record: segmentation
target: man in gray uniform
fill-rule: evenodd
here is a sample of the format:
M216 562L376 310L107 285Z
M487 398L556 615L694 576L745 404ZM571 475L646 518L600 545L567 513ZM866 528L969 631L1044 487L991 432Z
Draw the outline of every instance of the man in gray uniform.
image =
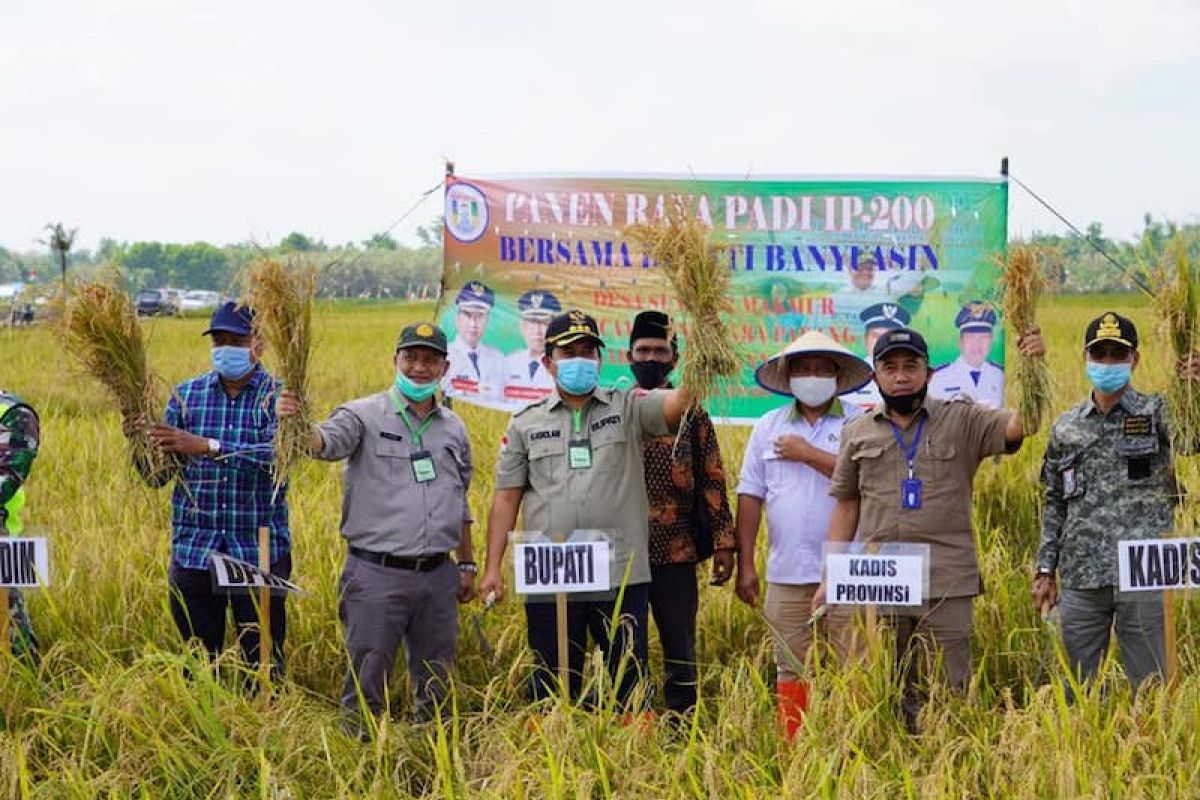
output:
M338 406L326 422L313 427L307 449L319 460L346 460L341 532L348 544L348 554L339 587L339 611L352 664L341 697L343 707L353 715L359 710L359 694L370 712L377 715L387 707L387 684L400 643L405 644L409 674L415 693L415 718L432 719L443 699L455 657L458 603L473 598L475 570L470 535L472 520L467 498L473 468L466 428L459 417L435 401L434 393L447 370L445 333L430 323L406 326L396 347L394 385L384 391ZM281 418L297 413L296 396L284 391L278 407Z
M648 555L649 511L643 463L643 436L662 436L677 428L692 398L682 390L609 389L597 386L602 342L595 319L575 309L555 317L548 325L543 363L556 380L556 393L514 414L503 438L496 468L496 489L489 517L486 571L479 594L499 598L503 595L502 565L508 534L513 530L522 504L526 529L556 535L587 528L611 531L614 554L610 572L614 591L603 598L572 596L568 606L568 650L571 696L578 696L588 633L604 653L620 701L624 704L645 672L648 655L647 618L651 575ZM530 688L534 700L554 695L558 666L555 604L530 602L525 605L529 643L538 661ZM627 575L620 608L614 607L620 581ZM622 656L630 650L633 663L621 673Z
M1119 593L1118 552L1120 540L1169 537L1178 498L1165 403L1160 395L1137 392L1129 383L1139 359L1137 330L1131 320L1109 311L1089 323L1084 338L1087 376L1094 389L1086 400L1065 412L1052 426L1042 469L1045 500L1033 598L1042 614L1053 606L1062 583L1061 610L1062 637L1071 669L1082 679L1092 678L1108 650L1111 632L1115 629L1125 670L1134 688L1151 675L1165 676L1165 661L1162 598L1158 592ZM1178 366L1182 377L1196 381L1195 356Z

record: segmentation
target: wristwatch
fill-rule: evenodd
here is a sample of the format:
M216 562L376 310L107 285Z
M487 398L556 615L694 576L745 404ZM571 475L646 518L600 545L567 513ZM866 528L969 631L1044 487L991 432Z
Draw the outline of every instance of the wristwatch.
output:
M212 438L207 439L207 453L209 457L214 458L220 454L220 443L218 439Z
M477 564L472 561L461 561L457 563L458 571L461 573L465 573L476 574L478 571Z

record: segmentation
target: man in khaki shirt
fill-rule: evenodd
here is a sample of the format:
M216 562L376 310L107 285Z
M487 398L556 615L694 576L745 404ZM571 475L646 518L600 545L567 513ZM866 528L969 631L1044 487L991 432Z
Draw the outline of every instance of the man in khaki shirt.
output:
M955 690L965 690L972 672L970 645L973 597L982 591L971 521L973 478L980 463L989 456L1015 452L1027 434L1017 413L1003 409L988 409L963 397L947 402L926 398L931 374L927 344L919 332L904 328L885 332L873 350L875 377L883 402L845 426L829 492L836 500L828 535L829 542L850 542L857 530L863 543L899 542L929 544L929 600L922 606L893 612L888 616L895 630L896 663L901 666L904 689L903 710L909 730L915 730L928 668L940 648L945 680ZM1036 357L1045 355L1040 333L1035 328L1017 339L1022 355ZM825 602L824 584L813 601L814 610Z
M597 386L602 341L594 318L574 309L552 319L547 330L544 365L555 379L556 393L514 414L503 438L496 469L496 489L489 517L486 570L478 594L500 599L504 588L501 573L508 535L515 528L518 512L523 507L525 529L556 537L580 529L605 530L612 538L611 593L570 596L568 607L568 650L571 696L578 696L588 633L603 651L620 700L624 703L646 671L649 586L648 531L649 511L643 467L642 436L664 435L677 427L691 400L683 390L614 390ZM530 685L534 701L554 695L558 666L555 604L543 602L525 603L529 642L538 662ZM631 650L632 663L619 673L625 650ZM613 605L625 579L621 607ZM630 624L612 625L617 616Z

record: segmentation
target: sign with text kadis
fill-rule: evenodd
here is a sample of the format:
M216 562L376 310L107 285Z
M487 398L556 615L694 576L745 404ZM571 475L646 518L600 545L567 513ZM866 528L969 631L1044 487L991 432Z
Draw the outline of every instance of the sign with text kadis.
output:
M212 553L210 563L210 573L212 578L214 591L225 593L234 593L265 588L269 588L272 594L279 595L290 593L303 593L302 589L294 583L274 575L255 566L223 554Z
M1200 538L1125 540L1118 544L1119 587L1122 592L1170 589L1188 589L1200 587Z
M520 542L514 545L515 590L517 594L549 594L587 592L604 592L610 589L610 561L609 542L600 540L559 542L541 541Z
M49 561L47 540L43 538L21 538L0 536L0 587L11 588L27 588L44 587L49 585Z
M882 545L874 552L868 552L859 542L841 546L828 545L826 554L827 602L833 605L868 605L905 607L922 605L928 593L928 545L891 543Z

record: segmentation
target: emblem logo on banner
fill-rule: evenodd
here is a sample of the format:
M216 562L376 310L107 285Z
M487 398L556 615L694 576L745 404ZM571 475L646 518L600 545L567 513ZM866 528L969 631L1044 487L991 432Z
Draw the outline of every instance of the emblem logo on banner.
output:
M457 240L464 243L470 243L480 239L488 228L489 214L486 198L482 191L472 184L464 182L450 184L446 191L445 204L445 222L447 231Z

